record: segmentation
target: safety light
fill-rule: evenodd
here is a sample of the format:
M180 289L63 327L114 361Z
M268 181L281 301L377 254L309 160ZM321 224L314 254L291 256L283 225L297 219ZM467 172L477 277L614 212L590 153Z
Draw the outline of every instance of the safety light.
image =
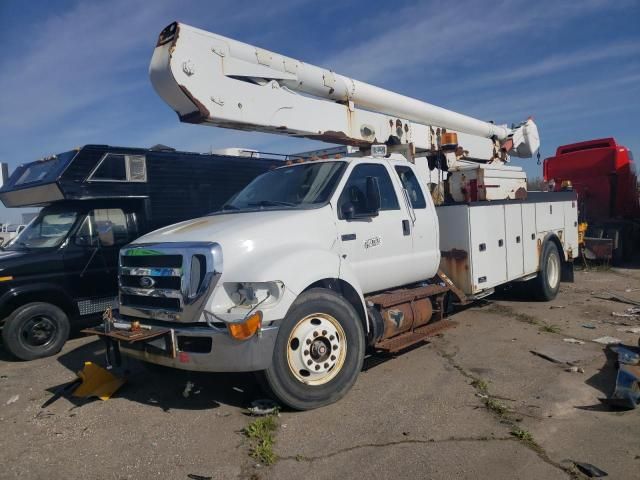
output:
M229 332L232 337L237 340L246 340L250 338L261 328L262 318L262 311L257 311L247 317L244 321L237 323L228 323L227 326Z
M0 282L10 281L13 280L14 277L12 276L1 276L0 278Z
M561 190L566 191L571 191L573 190L573 186L571 181L569 180L563 180L561 184Z

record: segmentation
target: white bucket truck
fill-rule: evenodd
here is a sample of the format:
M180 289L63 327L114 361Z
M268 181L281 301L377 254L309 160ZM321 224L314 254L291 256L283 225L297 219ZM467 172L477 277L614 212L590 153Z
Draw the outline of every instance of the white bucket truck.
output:
M214 214L166 227L143 236L120 251L120 307L110 333L127 356L170 367L211 372L256 371L277 400L295 409L311 409L339 400L356 381L367 349L395 351L419 341L441 328L448 301L464 303L489 294L500 284L528 281L536 298L549 301L557 295L561 279L571 277L573 255L578 251L577 208L574 193L527 193L525 174L518 168L505 165L511 155L530 157L539 147L537 128L531 119L510 128L481 121L368 85L323 69L175 22L161 33L150 67L151 81L162 98L177 112L182 121L321 139L359 147L362 156L296 162L261 175ZM427 185L430 170L447 172L444 204L436 207ZM130 326L146 333L125 336Z

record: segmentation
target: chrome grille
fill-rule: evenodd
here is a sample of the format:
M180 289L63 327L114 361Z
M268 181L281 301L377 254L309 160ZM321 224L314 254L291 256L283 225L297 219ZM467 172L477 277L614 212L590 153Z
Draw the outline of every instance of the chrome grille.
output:
M220 275L222 259L220 245L213 243L190 242L184 243L140 244L123 248L120 253L119 288L120 311L122 315L136 317L183 322L194 322L198 321L207 298L213 289Z

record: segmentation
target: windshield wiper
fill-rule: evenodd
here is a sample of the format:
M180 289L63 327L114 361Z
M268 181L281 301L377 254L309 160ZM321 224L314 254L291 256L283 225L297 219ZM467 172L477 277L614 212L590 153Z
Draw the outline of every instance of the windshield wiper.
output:
M228 210L239 210L239 207L230 204L226 204L221 207L222 212L223 211Z
M263 200L259 202L251 202L246 205L251 206L260 206L264 207L269 206L286 206L293 207L297 206L297 205L293 203L287 202L268 200Z

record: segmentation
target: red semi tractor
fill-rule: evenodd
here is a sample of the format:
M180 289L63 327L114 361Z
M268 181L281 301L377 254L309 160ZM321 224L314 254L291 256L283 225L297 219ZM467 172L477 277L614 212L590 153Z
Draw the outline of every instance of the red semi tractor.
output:
M545 181L549 183L555 192L572 187L578 194L579 220L587 224L582 251L586 258L611 260L615 263L630 259L634 251L638 249L640 234L640 201L638 193L638 180L632 153L628 148L618 144L614 138L602 138L558 147L555 156L544 159L543 172Z

